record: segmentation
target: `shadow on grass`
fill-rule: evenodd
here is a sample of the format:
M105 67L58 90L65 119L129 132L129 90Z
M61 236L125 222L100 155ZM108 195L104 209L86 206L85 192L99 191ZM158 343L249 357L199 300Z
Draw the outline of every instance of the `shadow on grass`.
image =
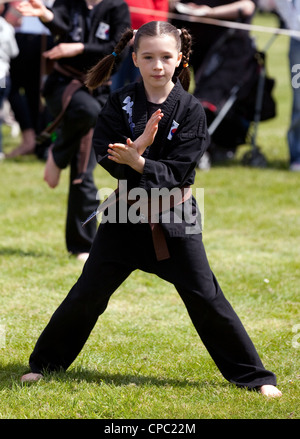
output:
M173 378L161 377L150 375L144 375L125 373L112 373L104 371L101 372L83 369L77 370L66 371L47 373L44 376L43 382L57 381L57 383L63 383L82 382L91 383L116 387L130 386L143 387L155 386L156 387L169 387L186 388L190 387L194 388L213 387L227 387L232 385L226 381L220 382L205 380L191 380L184 378ZM13 387L15 385L33 385L36 383L31 383L21 384L20 380L21 376L29 372L29 368L23 364L17 363L11 363L4 366L0 364L0 390Z
M4 247L0 247L0 256L10 256L29 257L41 257L50 256L50 254L43 252L38 252L30 250L28 250L26 251L18 248Z
M202 382L195 379L191 380L184 378L172 378L159 376L125 373L112 373L105 371L100 372L96 371L90 371L82 368L80 371L74 370L67 371L66 373L59 372L56 376L61 381L83 381L101 384L105 384L109 386L119 387L126 386L147 387L151 386L160 387L169 387L167 386L182 388L192 387L197 388L211 386L227 385L227 383L220 383L205 381Z
M235 169L233 168L255 169L260 169L261 171L268 170L274 170L289 171L289 167L287 162L283 160L277 159L267 160L266 166L261 166L253 164L243 164L241 158L235 158L235 159L224 161L214 162L212 165L212 169L217 168L215 169L222 168L229 168Z
M58 261L57 251L52 250L48 246L49 250L48 252L45 244L46 251L25 250L19 248L7 247L0 247L0 257L8 257L33 258L37 258L44 259L50 261L54 261L58 266L57 259ZM82 264L82 261L78 260L76 254L68 253L66 249L65 253L59 253L60 265L62 260L67 261L73 261L78 264Z
M25 164L40 163L40 161L43 165L43 160L41 160L33 153L31 154L23 155L9 158L9 157L5 159L5 162L8 163L27 163ZM13 150L16 145L14 145L14 147L9 148L5 148L5 153L8 154L13 151Z

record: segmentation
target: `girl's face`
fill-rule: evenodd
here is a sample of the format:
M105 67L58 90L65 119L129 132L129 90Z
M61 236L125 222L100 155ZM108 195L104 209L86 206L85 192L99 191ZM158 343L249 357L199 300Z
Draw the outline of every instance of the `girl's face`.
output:
M177 51L178 50L175 38L171 35L155 36L156 37L144 36L140 38L138 50L132 54L134 65L139 68L146 89L155 90L161 89L163 91L169 92L173 86L172 78L176 67L178 67L182 58L182 53Z

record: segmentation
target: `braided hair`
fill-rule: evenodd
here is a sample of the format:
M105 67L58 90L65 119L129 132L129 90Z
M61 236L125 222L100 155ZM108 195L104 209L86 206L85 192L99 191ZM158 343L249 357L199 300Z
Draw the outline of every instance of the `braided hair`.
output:
M134 31L132 29L128 29L122 36L119 42L112 53L108 55L103 58L94 66L87 72L86 79L85 83L88 88L93 89L97 88L99 86L104 82L110 78L115 62L117 56L120 55L134 35Z
M167 35L173 35L177 44L178 52L182 51L182 66L180 71L178 77L184 89L188 91L190 83L190 71L188 67L189 58L191 53L192 39L190 35L186 29L179 30L168 22L160 21L152 21L142 25L136 33L131 29L125 31L113 52L102 59L93 67L88 71L86 81L86 86L91 89L95 89L108 79L111 75L115 62L117 56L121 54L131 39L135 36L134 41L133 49L135 53L138 51L140 38L148 36L149 37Z
M192 43L192 38L188 31L184 28L183 29L182 27L180 37L181 35L181 40L182 62L182 68L178 76L179 79L184 89L187 90L189 89L191 77L190 73L189 64L189 60L192 50L191 51Z

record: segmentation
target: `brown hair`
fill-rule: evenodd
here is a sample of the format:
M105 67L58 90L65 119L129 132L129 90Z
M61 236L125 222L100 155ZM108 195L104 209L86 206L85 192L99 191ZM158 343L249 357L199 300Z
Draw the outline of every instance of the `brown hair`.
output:
M87 72L86 86L91 89L98 87L110 77L113 69L116 58L125 48L135 34L134 45L134 52L138 51L140 39L146 36L152 36L173 35L177 44L178 51L182 53L182 64L180 72L178 76L184 89L188 90L190 83L190 71L188 68L188 64L191 51L192 40L191 36L185 28L181 29L180 31L170 23L161 21L154 21L144 24L136 33L131 29L125 31L113 52L102 59L93 67Z

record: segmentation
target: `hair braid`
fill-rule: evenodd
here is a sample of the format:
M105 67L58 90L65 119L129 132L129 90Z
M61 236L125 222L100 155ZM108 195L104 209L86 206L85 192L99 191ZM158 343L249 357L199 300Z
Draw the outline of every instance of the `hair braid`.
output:
M181 35L181 39L182 49L181 47L182 55L182 69L178 76L184 89L188 91L190 84L190 69L188 68L190 55L192 51L191 49L192 45L192 38L188 31L184 28L183 29L182 27L180 37Z
M108 55L103 58L94 66L88 71L86 78L85 85L91 89L95 89L108 79L111 75L117 56L120 55L134 35L134 31L132 29L128 29L122 36L119 42L112 53Z

